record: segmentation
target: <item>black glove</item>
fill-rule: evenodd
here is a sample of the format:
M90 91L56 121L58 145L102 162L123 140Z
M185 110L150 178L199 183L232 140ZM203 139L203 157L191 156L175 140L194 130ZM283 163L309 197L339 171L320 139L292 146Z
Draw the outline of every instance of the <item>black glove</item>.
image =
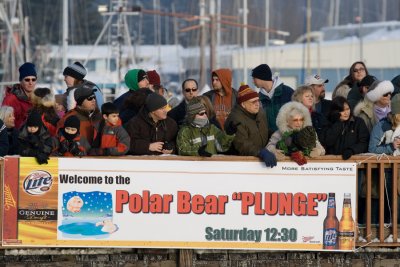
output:
M311 149L315 147L316 145L316 134L315 129L311 126L306 126L297 133L293 134L292 139L293 137L293 143L298 146L301 150L306 148Z
M237 131L237 127L241 124L240 122L236 123L235 124L232 120L227 127L225 129L226 134L230 135L234 135Z
M82 151L80 150L78 145L77 142L72 141L69 146L69 150L72 155L77 156L82 156Z
M259 156L264 162L267 167L271 167L271 168L277 165L277 161L275 155L271 152L264 148L259 152Z
M198 150L198 154L203 157L211 157L212 155L212 154L206 151L206 146L208 145L205 145L201 146Z
M44 153L37 153L36 157L35 157L38 163L41 164L48 164L48 159L49 159L48 155L47 155Z
M342 154L342 158L345 160L349 159L353 154L353 151L350 149L345 149Z
M69 148L69 145L67 141L66 140L62 142L61 141L59 148L58 147L58 152L63 155L67 152L68 152Z

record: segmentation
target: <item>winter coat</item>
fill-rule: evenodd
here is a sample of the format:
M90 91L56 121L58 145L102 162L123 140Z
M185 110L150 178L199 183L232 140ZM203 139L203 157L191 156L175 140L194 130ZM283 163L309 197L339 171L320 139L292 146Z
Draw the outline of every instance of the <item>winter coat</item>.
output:
M340 121L334 122L331 126L327 127L323 137L321 141L325 146L327 150L327 154L334 155L341 155L347 149L352 149L353 154L357 154L366 153L368 150L369 136L369 132L363 120L360 118L352 116L346 121Z
M37 157L38 154L44 154L49 156L53 150L53 140L48 131L44 126L40 126L38 132L34 134L28 133L26 124L21 129L19 133L19 138L20 150L19 155L27 157Z
M331 107L332 101L330 100L323 99L316 103L315 106L315 111L324 115L326 119L327 118L329 114Z
M167 115L174 120L177 124L179 126L183 125L185 122L186 110L187 104L185 100L183 100L179 105L169 111Z
M19 132L15 127L13 128L7 128L8 141L9 145L9 149L7 153L7 155L18 155L20 151L19 145L19 141L18 136L19 136Z
M237 129L233 143L234 153L239 155L248 156L258 156L261 149L265 147L268 141L268 125L267 120L264 113L260 110L257 114L252 114L248 112L240 105L236 104L231 113L228 117L225 123L225 128L228 132L232 126L236 127Z
M294 106L301 111L301 115L302 115L304 119L303 128L307 126L312 126L311 116L309 110L302 104L298 102L293 101L282 106L277 116L276 122L278 130L274 132L269 141L266 148L271 152L275 154L275 155L278 160L282 160L285 156L284 151L277 149L277 143L281 140L284 133L293 131L293 129L289 128L287 121L289 117L290 111ZM325 150L319 141L316 135L316 147L313 148L310 153L310 157L315 157L325 155Z
M290 102L294 90L288 86L284 85L282 81L277 77L275 77L273 87L274 92L272 98L269 97L265 94L264 89L261 89L259 95L262 106L265 113L267 117L269 133L269 136L277 130L276 119L279 111L282 106L288 102Z
M6 155L8 155L9 147L9 143L8 138L7 129L5 125L1 119L0 122L0 156L2 157Z
M77 116L79 118L80 122L80 129L79 131L81 136L85 137L85 138L89 143L91 145L93 141L94 133L94 128L96 124L97 123L102 119L101 115L98 109L94 110L96 111L89 112L80 108L78 105L76 108L67 112L62 119L58 122L57 127L57 132L58 132L60 128L64 128L64 123L67 118L73 115Z
M74 109L76 106L76 101L74 95L75 89L76 91L76 86L72 87L67 88L65 93L66 97L66 101L65 106L66 106L68 111ZM96 99L96 103L99 109L101 109L102 104L104 103L104 99L103 94L101 90L96 84L92 82L87 80L83 80L82 84L86 84L97 90L94 92Z
M158 121L156 124L149 115L149 112L144 107L140 110L139 114L134 117L126 124L124 126L127 131L129 135L131 140L130 145L130 154L137 155L159 155L162 153L149 150L149 144L156 142L161 142L168 143L173 149L173 154L176 150L176 143L175 141L178 130L177 125L174 120L168 117L164 120Z
M95 130L94 139L101 138L99 150L98 148L95 153L97 155L103 155L118 156L125 155L129 151L130 143L130 138L126 130L122 126L121 119L115 126L105 121L100 122L95 126ZM101 129L101 135L98 134Z
M316 132L319 139L322 143L322 136L325 129L330 126L330 123L326 117L322 114L321 113L312 111L311 113L311 117L312 125L314 128Z
M11 87L6 87L6 92L2 105L4 106L5 105L13 107L14 111L15 121L15 126L18 130L24 124L26 120L28 115L28 111L32 108L32 104L28 97L22 88L20 84L15 84Z
M340 83L334 90L332 94L332 98L334 98L338 96L342 96L346 98L347 100L347 97L351 89L351 87L346 83Z
M79 156L79 157L87 155L87 153L90 149L90 145L86 139L78 134L73 140L69 140L64 137L61 131L59 131L57 137L53 139L53 148L52 155L56 156L71 157ZM71 153L71 148L73 144L74 143L75 143L79 150L79 152L75 152ZM62 146L68 147L67 151L60 152L61 145Z
M57 134L57 124L59 120L59 118L54 108L54 107L39 106L37 107L33 107L32 111L33 110L36 110L41 116L43 124L45 125L49 132L51 136L56 136ZM30 110L29 113L31 112Z
M213 105L216 115L216 119L223 128L223 126L233 107L235 106L237 97L237 91L232 88L232 72L228 69L219 69L212 72L212 76L217 75L222 84L225 95L223 96L219 95L215 90L211 90L203 94L208 97Z
M391 136L393 132L392 125L388 119L383 119L377 123L373 128L370 135L370 139L369 143L368 152L377 154L381 154L385 153L387 155L392 155L396 151L395 150L392 144L392 141L388 140L387 140L389 136Z
M134 91L130 90L122 96L116 100L115 99L114 104L118 101L124 101L121 103L121 107L118 107L120 111L119 116L123 124L127 123L130 119L137 115L144 104L147 96L148 95L153 92L150 89L144 88L139 90ZM115 105L118 106L119 104Z
M206 144L206 151L212 154L216 154L219 152L224 152L228 150L234 138L234 135L228 135L219 129L215 125L211 124L204 127L197 127L191 124L186 124L179 130L177 138L177 149L179 155L198 156L198 151L200 147Z
M353 112L354 116L359 117L364 120L366 126L368 130L368 132L371 132L373 127L377 124L378 120L377 116L374 113L374 103L369 100L365 97L361 102L356 105Z

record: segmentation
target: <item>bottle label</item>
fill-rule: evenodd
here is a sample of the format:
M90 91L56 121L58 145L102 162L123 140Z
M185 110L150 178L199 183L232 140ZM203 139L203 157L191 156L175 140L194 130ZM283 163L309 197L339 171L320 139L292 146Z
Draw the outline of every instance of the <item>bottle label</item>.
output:
M324 232L324 246L336 246L337 238L337 229L335 228L326 228Z
M354 237L354 232L339 232L339 237Z
M328 208L335 208L335 199L333 198L329 198L328 201Z

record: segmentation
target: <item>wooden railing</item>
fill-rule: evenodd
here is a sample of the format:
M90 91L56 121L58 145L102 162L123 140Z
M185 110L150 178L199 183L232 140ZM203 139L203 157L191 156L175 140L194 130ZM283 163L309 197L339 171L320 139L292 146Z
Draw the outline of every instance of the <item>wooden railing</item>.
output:
M400 242L397 241L398 237L398 225L397 221L398 215L398 181L400 162L400 157L375 155L371 154L372 155L354 156L347 161L343 161L340 156L322 156L317 159L308 159L309 162L356 162L358 170L362 170L365 174L366 184L365 210L366 216L365 224L358 224L357 236L366 239L355 243L359 247L395 247L400 246ZM125 159L168 160L190 160L225 161L255 161L260 160L254 157L232 156L214 156L211 158L173 156L175 157L161 157L153 156L139 157L128 156L119 158ZM372 210L372 184L378 183L379 187L379 196L378 200L379 204L379 219L378 224L372 224L371 219L373 217ZM391 221L385 224L385 201L390 203L391 207ZM385 174L388 181L388 173L391 173L391 192L386 192L390 199L385 198ZM0 160L0 179L1 185L3 180L3 160ZM361 203L357 203L356 207L356 221L361 222L357 217L358 211ZM1 207L3 207L3 186L0 190L1 198ZM392 235L392 239L388 239L389 235ZM378 175L373 174L378 171ZM0 229L2 221L0 219Z

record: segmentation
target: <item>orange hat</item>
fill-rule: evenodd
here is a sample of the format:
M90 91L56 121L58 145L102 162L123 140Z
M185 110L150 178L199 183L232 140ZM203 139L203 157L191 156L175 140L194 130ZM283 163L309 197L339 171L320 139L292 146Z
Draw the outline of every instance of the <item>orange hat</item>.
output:
M241 85L239 89L237 99L238 104L240 104L246 101L254 98L259 97L258 93L253 90L247 85Z

